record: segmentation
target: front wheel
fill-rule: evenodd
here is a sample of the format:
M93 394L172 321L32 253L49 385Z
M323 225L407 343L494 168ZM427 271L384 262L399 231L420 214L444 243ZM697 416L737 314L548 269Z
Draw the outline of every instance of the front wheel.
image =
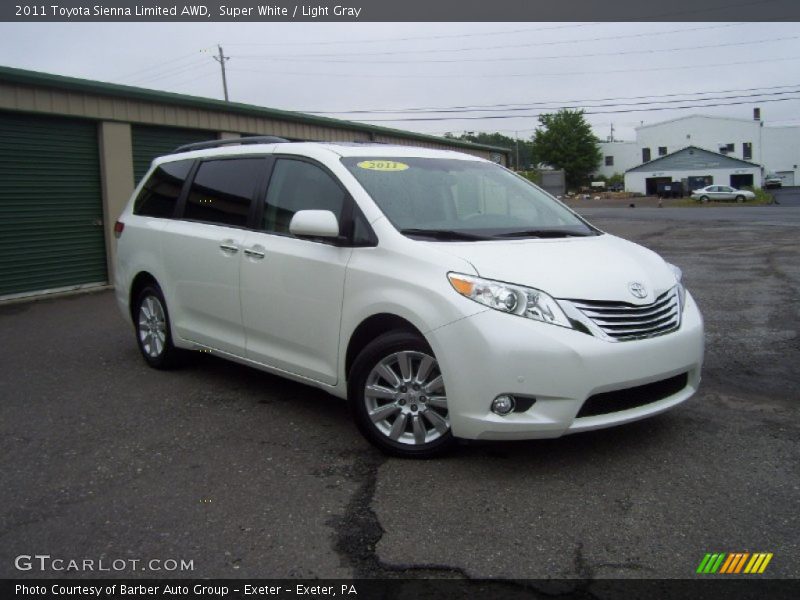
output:
M355 361L349 377L348 394L352 412L358 428L369 441L387 454L408 458L427 458L442 454L455 444L451 431L445 386L438 362L424 339L410 332L396 331L380 336L364 348Z
M164 298L162 293L158 286L153 284L145 287L140 293L137 298L135 314L135 324L138 346L146 362L152 367L159 369L166 369L178 365L179 350L173 345L171 336L169 317Z
M709 201L709 197L707 196L701 196L700 198L700 202L705 203L706 203Z

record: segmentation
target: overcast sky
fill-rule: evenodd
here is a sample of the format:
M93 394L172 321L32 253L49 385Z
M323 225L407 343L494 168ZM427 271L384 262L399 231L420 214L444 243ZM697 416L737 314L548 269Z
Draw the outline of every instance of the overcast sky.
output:
M230 100L297 111L324 111L331 116L436 134L470 131L501 131L510 136L530 137L537 123L535 114L565 105L592 105L586 111L637 110L633 112L587 115L598 136L606 140L613 122L617 139L633 139L635 126L695 113L751 119L753 106L760 106L767 125L800 125L800 23L389 23L218 23L214 24L90 23L0 23L0 61L2 65L207 97L223 98L219 66L212 58L221 43L227 57ZM481 112L343 114L337 111L464 107L489 106ZM735 102L744 104L674 110L676 106ZM410 118L450 119L431 121L380 120ZM498 105L513 105L525 110L497 110ZM671 101L665 104L640 104L656 100ZM486 119L489 115L514 118Z

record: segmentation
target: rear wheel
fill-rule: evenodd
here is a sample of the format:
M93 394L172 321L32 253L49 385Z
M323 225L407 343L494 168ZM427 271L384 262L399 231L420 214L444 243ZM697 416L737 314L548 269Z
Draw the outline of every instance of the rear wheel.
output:
M179 350L173 346L170 330L169 316L163 294L156 284L146 285L137 298L134 321L138 346L146 362L152 367L160 369L172 368L178 364Z
M366 346L354 362L349 381L349 400L356 424L364 436L382 451L395 456L411 458L428 458L442 453L453 446L454 442L450 427L448 404L444 382L437 360L424 339L412 332L396 331L382 335Z
M740 195L736 196L736 202L739 203L743 203L745 200L744 196Z

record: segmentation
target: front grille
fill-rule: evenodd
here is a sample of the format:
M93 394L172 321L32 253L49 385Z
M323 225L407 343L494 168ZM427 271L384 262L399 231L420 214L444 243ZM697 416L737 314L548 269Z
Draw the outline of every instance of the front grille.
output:
M612 413L642 406L664 399L677 393L684 389L688 383L688 372L667 379L635 387L596 394L588 398L578 413L576 417L587 417Z
M571 300L569 301L610 338L620 341L627 341L653 337L671 332L680 326L680 310L677 287L661 294L651 305L635 305L623 302L583 300Z

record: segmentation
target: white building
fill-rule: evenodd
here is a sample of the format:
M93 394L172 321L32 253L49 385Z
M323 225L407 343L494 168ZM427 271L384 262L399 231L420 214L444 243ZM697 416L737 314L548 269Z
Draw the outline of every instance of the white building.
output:
M609 177L617 173L622 174L635 167L690 147L703 149L732 158L755 163L762 168L762 174L775 173L783 179L783 184L787 186L800 182L798 167L800 160L800 126L782 127L767 126L759 119L745 119L692 115L636 128L636 140L631 142L605 142L600 144L603 156L596 174ZM713 181L718 184L731 185L731 181Z
M694 146L688 147L665 155L627 170L624 177L626 191L636 192L648 195L669 195L663 187L679 181L684 194L688 195L693 190L714 184L719 185L729 185L736 188L761 187L762 183L761 165L731 156L707 150Z

